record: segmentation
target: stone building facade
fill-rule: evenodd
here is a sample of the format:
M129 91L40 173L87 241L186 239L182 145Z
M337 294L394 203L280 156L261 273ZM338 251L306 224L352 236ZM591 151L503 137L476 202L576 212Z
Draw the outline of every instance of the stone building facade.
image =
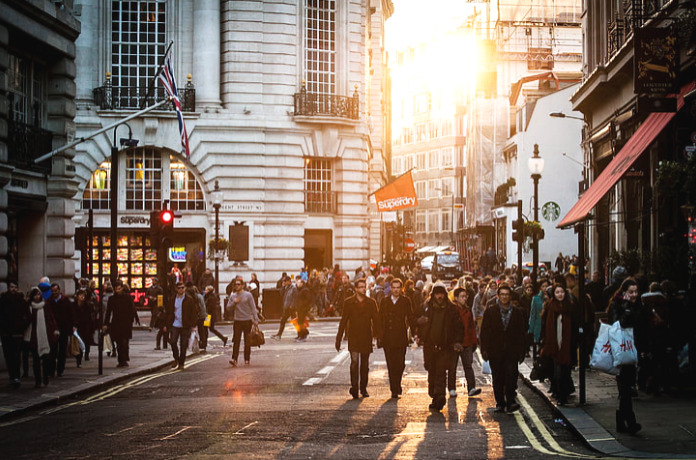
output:
M75 135L76 53L75 41L80 32L80 24L73 14L73 2L40 0L19 1L5 0L0 3L0 291L4 290L8 280L17 281L22 292L38 284L39 278L46 276L63 286L68 293L72 292L75 267L73 238L75 209L73 201L77 188L73 158L76 150L70 149L37 164L34 160L67 143Z
M380 175L369 169L383 166L385 105L380 105L385 80L380 49L383 20L393 7L390 1L283 0L246 2L206 0L119 2L84 0L81 10L82 33L77 42L77 137L86 136L164 98L160 84L148 95L148 87L169 43L190 143L190 158L183 155L176 114L166 106L147 113L77 146L75 178L79 189L74 201L76 226L83 231L77 243L83 275L102 281L110 276L105 266L112 255L118 258L119 275L137 290L146 288L157 273L151 259L166 257L167 271L175 264L192 268L196 277L204 268L214 268L209 245L215 234L215 213L212 194L217 183L222 194L219 216L220 237L229 240L229 251L219 262L221 291L234 276L257 273L263 287L272 287L283 272L298 274L302 266L319 269L336 265L351 271L369 261L371 228L366 191ZM176 218L172 251L156 256L149 238L150 214L165 203L182 215ZM111 216L109 201L110 156L114 146L119 149L119 243L113 254L108 236ZM90 207L94 215L92 239L85 238ZM121 145L120 139L137 138L138 146Z

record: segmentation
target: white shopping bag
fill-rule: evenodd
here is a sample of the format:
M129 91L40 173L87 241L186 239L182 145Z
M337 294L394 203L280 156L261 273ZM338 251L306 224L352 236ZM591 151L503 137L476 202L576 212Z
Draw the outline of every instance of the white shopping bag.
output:
M487 360L483 362L482 367L482 373L487 375L491 375L492 373L489 361L487 361Z
M622 328L617 320L611 327L609 331L609 338L610 340L614 366L629 365L635 365L638 361L637 350L635 346L633 328Z
M188 344L188 348L191 352L193 354L200 353L199 339L200 341L199 336L197 330L194 329L191 333L189 339Z
M590 362L590 366L594 369L614 375L618 375L619 369L613 365L613 358L609 336L609 330L611 326L605 323L600 323L600 328L598 336L595 342Z

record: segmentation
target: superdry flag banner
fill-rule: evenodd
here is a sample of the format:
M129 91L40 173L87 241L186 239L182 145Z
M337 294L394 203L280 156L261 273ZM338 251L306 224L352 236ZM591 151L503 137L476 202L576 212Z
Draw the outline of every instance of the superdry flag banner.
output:
M411 172L411 170L397 178L397 179L381 188L374 193L377 206L379 212L393 211L407 208L416 207L418 203Z
M181 144L187 158L190 156L189 142L181 107L181 102L178 95L178 91L175 79L171 56L168 56L159 77L166 92L171 97L176 111L181 139Z

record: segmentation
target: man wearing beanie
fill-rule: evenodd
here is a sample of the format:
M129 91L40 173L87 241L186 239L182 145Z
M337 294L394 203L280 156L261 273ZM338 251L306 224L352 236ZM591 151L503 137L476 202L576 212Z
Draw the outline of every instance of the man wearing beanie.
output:
M417 321L420 330L419 337L423 345L424 361L425 368L428 372L428 383L429 395L432 399L429 409L441 411L446 401L446 372L453 358L453 352L461 352L464 333L464 328L461 322L456 308L447 298L447 291L445 285L439 282L434 285L431 296L426 305L425 313Z

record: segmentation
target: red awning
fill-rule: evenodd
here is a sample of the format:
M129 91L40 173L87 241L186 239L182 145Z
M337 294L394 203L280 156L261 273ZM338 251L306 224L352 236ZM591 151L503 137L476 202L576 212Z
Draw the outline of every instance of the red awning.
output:
M557 226L557 228L568 227L586 218L591 211L604 196L621 178L636 160L655 139L676 114L676 112L670 113L651 113L609 164ZM693 81L682 88L677 101L677 112L684 106L683 96L694 89L696 85Z

